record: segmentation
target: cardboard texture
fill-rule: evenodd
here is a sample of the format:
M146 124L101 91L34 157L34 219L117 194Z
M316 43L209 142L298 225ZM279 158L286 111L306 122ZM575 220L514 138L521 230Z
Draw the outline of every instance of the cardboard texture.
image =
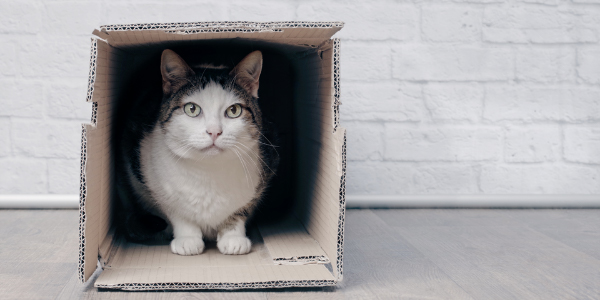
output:
M86 282L99 265L104 269L95 283L96 287L131 290L176 289L228 289L334 285L342 279L343 239L344 235L346 146L345 129L339 126L339 40L330 37L344 25L339 22L202 22L198 23L185 23L106 25L93 32L87 101L93 103L92 122L82 126L80 205L80 228L79 279ZM223 255L209 242L204 253L196 256L179 256L172 253L168 245L144 245L129 243L113 238L111 225L112 157L110 140L116 102L124 80L136 68L137 56L174 46L183 47L194 44L209 45L224 41L230 41L259 48L265 46L283 53L295 70L293 97L285 101L292 101L293 115L295 193L286 196L295 201L294 215L278 223L269 225L259 224L258 229L248 232L254 246L249 254L237 256Z

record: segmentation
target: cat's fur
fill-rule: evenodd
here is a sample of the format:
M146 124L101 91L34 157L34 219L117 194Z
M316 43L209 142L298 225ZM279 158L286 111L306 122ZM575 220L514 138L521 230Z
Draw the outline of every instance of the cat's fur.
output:
M262 54L258 51L252 52L232 69L202 65L195 71L179 56L171 50L164 50L161 57L162 97L160 101L150 95L139 95L127 109L131 111L119 144L122 155L117 174L118 196L121 200L122 231L130 240L139 241L149 239L158 231L175 236L170 244L172 252L181 255L193 255L202 253L204 248L203 238L216 239L219 250L225 254L244 254L250 251L252 245L245 232L245 223L260 200L277 166L277 156L271 154L274 149L269 138L269 130L263 122L258 102L259 79L262 68ZM200 106L202 112L196 117L189 117L184 111L184 105L191 102ZM241 116L234 118L227 118L225 110L236 103L244 107Z

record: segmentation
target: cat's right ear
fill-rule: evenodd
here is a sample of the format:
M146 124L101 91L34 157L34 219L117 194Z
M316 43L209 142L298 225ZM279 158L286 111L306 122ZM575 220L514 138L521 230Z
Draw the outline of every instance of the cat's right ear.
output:
M188 65L180 56L170 49L167 49L163 51L161 58L161 71L163 84L162 84L164 95L171 95L188 82L188 78L196 73L192 70Z

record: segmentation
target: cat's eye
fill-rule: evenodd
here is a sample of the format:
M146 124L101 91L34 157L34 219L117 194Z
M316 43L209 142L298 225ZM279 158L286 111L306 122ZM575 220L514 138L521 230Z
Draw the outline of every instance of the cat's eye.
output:
M195 117L199 115L201 113L201 109L200 106L194 103L188 103L184 105L184 111L187 115L191 117Z
M227 108L226 113L226 115L230 118L236 118L240 116L242 112L242 108L240 104L234 104Z

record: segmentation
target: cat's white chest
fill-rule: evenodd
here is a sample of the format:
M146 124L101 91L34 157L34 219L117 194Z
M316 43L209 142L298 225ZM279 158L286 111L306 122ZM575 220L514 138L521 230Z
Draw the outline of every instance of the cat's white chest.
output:
M236 211L243 207L255 197L256 187L261 181L259 165L247 158L242 161L232 152L228 152L215 156L207 157L200 161L181 159L170 154L168 149L158 141L147 143L143 143L141 149L142 167L147 186L156 202L168 218L183 218L204 227L215 228Z

